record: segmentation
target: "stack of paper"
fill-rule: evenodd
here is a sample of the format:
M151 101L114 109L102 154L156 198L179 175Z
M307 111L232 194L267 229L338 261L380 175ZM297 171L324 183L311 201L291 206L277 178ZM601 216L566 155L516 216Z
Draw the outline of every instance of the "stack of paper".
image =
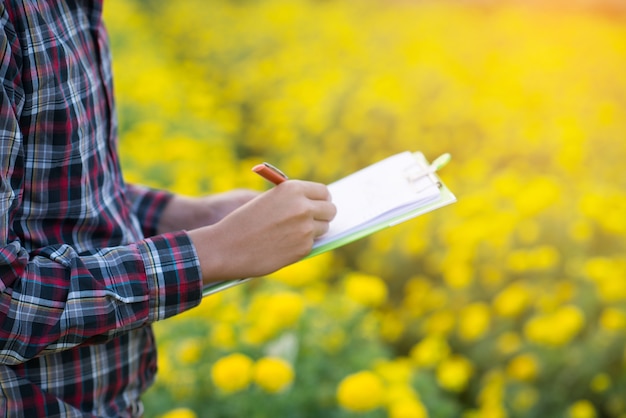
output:
M369 232L372 227L386 227L393 223L396 218L413 214L414 210L420 208L438 200L441 195L439 180L428 173L428 165L416 155L409 152L404 152L385 159L352 174L328 186L333 202L337 208L337 215L330 224L329 231L315 242L315 248L321 248L328 244L356 234Z

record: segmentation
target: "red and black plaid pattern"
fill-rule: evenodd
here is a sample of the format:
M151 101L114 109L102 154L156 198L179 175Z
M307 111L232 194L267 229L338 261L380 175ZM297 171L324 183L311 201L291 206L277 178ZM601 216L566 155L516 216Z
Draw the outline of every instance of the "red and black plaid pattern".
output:
M102 1L82 0L40 1L0 1L0 204L0 416L130 416L142 413L139 396L153 380L156 368L153 337L149 324L189 309L199 303L201 296L200 270L194 248L185 232L155 236L157 220L171 195L124 184L116 152L116 125L108 44L101 18Z

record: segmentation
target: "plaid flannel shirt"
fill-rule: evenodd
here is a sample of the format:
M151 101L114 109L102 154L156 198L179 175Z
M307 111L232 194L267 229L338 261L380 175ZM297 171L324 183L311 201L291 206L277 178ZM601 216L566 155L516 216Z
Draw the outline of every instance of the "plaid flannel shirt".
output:
M156 369L155 347L150 324L193 307L201 300L200 272L196 253L186 232L155 235L158 218L171 195L123 184L116 149L116 125L107 37L101 20L102 0L13 0L0 2L0 214L0 416L42 417L47 416L130 416L142 414L140 395L153 380Z

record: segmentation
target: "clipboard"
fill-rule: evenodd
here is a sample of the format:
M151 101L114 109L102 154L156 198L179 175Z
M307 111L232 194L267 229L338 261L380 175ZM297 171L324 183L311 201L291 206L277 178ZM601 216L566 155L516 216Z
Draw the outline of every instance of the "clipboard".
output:
M394 226L437 209L456 202L456 197L437 175L437 171L449 161L449 155L445 154L430 165L422 153L405 151L388 157L328 185L333 202L337 207L337 215L330 224L328 232L316 240L311 252L303 259L307 259L343 246L387 228ZM206 285L203 289L203 297L243 283L252 278L245 278Z

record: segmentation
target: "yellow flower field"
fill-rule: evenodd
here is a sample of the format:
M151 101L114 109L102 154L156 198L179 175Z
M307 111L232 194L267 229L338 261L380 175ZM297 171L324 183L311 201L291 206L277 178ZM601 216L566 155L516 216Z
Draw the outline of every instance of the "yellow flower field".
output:
M626 15L566 6L569 2L366 0L184 0L111 0L105 3L105 16L113 46L121 156L127 180L195 196L243 186L260 190L269 186L249 169L263 160L275 163L291 176L328 183L381 158L405 150L421 150L430 160L447 151L453 159L441 172L442 179L457 196L459 202L340 249L307 260L205 299L198 308L155 326L160 350L158 380L145 397L146 417L383 417L397 418L626 417L626 26Z

